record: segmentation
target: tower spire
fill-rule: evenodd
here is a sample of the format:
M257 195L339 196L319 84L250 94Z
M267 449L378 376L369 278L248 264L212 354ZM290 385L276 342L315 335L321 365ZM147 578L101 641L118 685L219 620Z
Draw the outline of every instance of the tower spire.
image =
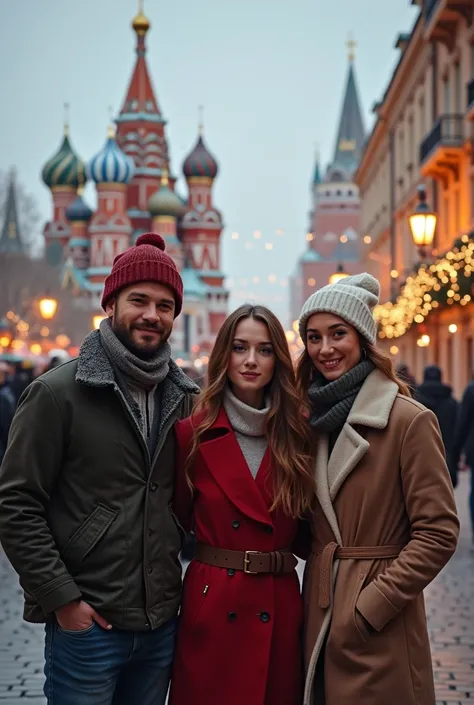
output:
M198 133L199 137L202 137L204 133L204 129L203 116L204 107L200 104L198 107Z
M16 181L15 170L12 168L10 176L4 210L4 220L0 234L0 254L22 254L24 250L19 228L16 193Z
M357 43L353 38L351 34L350 34L346 43L346 46L348 50L348 57L350 64L354 63L355 59L355 50L357 47Z
M349 65L348 73L334 155L332 167L344 169L349 175L353 173L358 165L362 151L365 138L365 133L355 75L355 51L356 43L351 37L347 42Z
M70 106L68 102L65 102L63 107L64 109L64 128L63 126L64 135L67 136L69 135L70 110Z

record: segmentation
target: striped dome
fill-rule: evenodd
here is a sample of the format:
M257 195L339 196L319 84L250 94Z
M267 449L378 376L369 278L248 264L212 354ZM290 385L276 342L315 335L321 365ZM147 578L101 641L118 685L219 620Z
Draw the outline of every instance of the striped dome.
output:
M199 177L206 177L211 179L215 178L218 172L218 166L216 161L207 149L200 135L196 145L183 164L183 172L186 178Z
M133 178L135 167L133 160L122 151L118 145L112 131L109 130L109 134L104 148L95 156L91 160L87 168L89 178L98 183L127 183Z
M67 132L65 132L64 138L59 150L45 165L42 172L42 177L45 184L50 188L61 186L69 186L76 189L86 181L84 164L77 156L72 149Z

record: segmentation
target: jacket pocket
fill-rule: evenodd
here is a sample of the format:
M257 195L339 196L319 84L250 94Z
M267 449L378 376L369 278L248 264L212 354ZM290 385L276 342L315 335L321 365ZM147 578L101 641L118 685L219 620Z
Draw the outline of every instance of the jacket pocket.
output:
M80 564L92 550L103 536L117 516L118 512L108 508L105 504L100 503L72 536L61 553L63 559L69 559L76 564Z
M356 605L360 594L364 588L367 575L366 573L360 573L359 579L352 604L351 611L354 625L360 637L364 643L367 643L370 637L370 633L365 624L365 621L361 614L357 610Z

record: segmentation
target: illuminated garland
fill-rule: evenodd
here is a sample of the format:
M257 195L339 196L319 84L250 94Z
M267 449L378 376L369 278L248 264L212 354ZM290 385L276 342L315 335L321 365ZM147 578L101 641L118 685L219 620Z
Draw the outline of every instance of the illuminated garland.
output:
M379 329L378 337L390 339L403 336L413 324L422 324L433 309L447 305L460 304L464 306L471 301L473 292L474 250L474 231L455 242L453 248L441 258L428 267L422 267L412 276L408 277L395 303L387 302L376 307L374 313Z

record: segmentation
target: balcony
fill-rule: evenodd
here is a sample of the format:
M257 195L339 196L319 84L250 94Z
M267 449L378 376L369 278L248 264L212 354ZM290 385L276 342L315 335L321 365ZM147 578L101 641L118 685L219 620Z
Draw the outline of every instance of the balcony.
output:
M425 39L428 41L437 41L445 44L450 51L453 50L456 40L456 28L460 19L465 19L468 24L471 25L474 17L474 9L472 0L425 0L424 8L425 26Z
M464 117L460 115L442 115L435 124L432 130L423 141L420 148L420 167L422 175L446 180L449 173L453 173L458 178L460 166L464 151Z
M474 79L467 84L467 110L466 117L470 120L474 120Z

